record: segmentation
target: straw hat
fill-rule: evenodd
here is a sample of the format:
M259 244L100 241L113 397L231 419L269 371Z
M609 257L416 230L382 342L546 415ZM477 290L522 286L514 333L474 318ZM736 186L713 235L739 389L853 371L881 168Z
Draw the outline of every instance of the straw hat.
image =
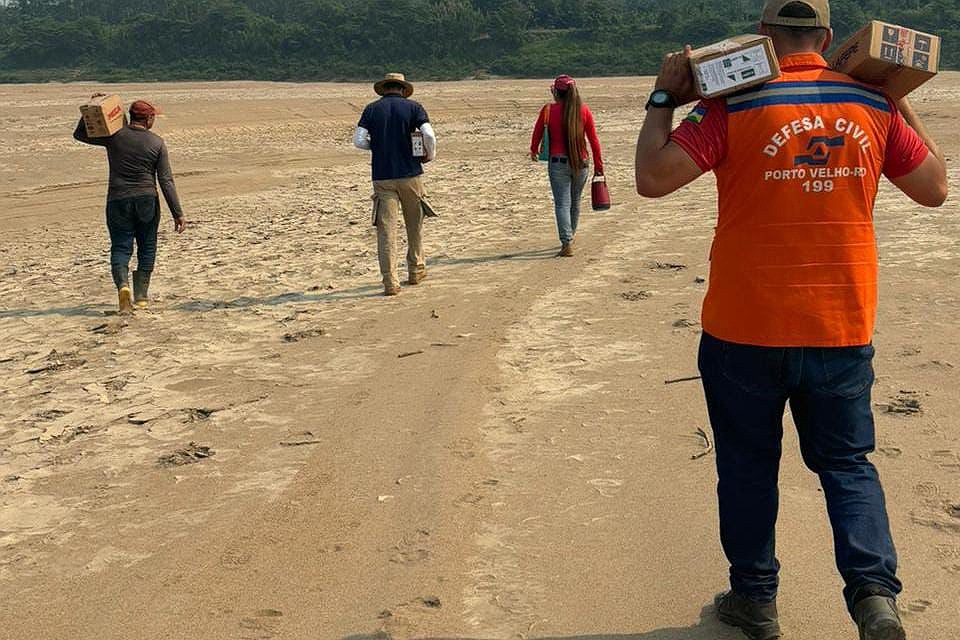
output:
M414 85L406 81L404 74L398 73L387 73L385 78L374 85L375 92L381 96L385 95L385 86L389 83L401 84L404 88L402 96L409 98L414 92Z

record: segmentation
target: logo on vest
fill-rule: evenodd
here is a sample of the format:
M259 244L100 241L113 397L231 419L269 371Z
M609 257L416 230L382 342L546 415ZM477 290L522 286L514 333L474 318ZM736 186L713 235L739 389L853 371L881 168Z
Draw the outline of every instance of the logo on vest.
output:
M830 138L819 132L829 132L827 123L821 115L796 119L786 124L776 131L769 140L768 144L762 149L762 153L771 158L776 158L781 150L793 140L801 139L805 134L819 133L812 140L810 144L814 144L818 140L844 138L848 137L864 151L869 150L872 145L867 130L855 122L846 118L841 117L832 122L833 128L840 135L835 138ZM842 147L846 144L835 144L828 147ZM808 150L812 150L812 145Z
M832 154L831 149L844 147L846 142L843 135L836 137L819 136L812 138L807 148L807 155L797 155L794 160L794 166L803 166L820 167L828 165Z
M872 145L866 129L854 122L845 118L827 121L819 115L791 121L776 131L762 152L771 158L777 158L781 149L787 148L790 143L803 149L801 153L792 156L792 166L788 168L773 168L764 171L764 182L794 182L804 193L817 194L828 194L837 190L838 180L851 179L863 180L867 175L867 168L859 164L847 164L856 161L848 157L847 147L858 148L862 152L868 151ZM807 134L811 134L804 145L803 139Z

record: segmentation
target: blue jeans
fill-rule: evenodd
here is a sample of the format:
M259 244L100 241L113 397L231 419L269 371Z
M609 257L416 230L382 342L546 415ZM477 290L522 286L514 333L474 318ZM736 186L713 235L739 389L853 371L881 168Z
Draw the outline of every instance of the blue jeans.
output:
M785 406L789 402L798 431L802 455L806 466L819 476L833 532L836 562L846 586L844 594L851 611L860 591L877 590L894 597L903 589L897 577L897 556L889 526L884 495L877 470L867 458L875 449L875 432L871 402L874 348L870 346L843 348L772 348L732 344L704 334L700 348L699 363L716 444L721 541L731 567L731 586L737 593L763 603L776 598L780 565L775 554L775 529L779 505L778 477Z
M585 165L577 177L572 175L570 166L563 157L562 162L557 161L552 157L548 165L548 173L554 198L556 219L561 242L565 244L572 242L578 227L582 194L589 177L589 167Z
M129 285L129 266L135 243L137 248L138 271L153 272L157 250L157 239L160 217L160 206L158 196L148 195L107 202L106 219L111 241L111 268L114 281L118 288Z

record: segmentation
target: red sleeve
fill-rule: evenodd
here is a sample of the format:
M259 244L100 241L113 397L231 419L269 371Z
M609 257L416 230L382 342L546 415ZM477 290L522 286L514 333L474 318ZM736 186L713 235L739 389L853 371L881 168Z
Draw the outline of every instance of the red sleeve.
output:
M914 129L908 125L895 105L891 101L892 115L892 121L888 136L883 172L891 180L906 176L918 168L926 159L929 153L929 149Z
M600 174L604 174L604 168L601 145L597 134L594 117L588 106L584 105L583 115L584 121L584 130L592 151L596 173Z
M727 154L727 136L728 135L726 101L721 99L701 101L672 134L670 139L683 149L695 161L702 171L709 172L717 167Z
M531 144L531 154L539 154L542 141L544 137L544 132L545 112L547 107L541 109L538 119L534 128Z

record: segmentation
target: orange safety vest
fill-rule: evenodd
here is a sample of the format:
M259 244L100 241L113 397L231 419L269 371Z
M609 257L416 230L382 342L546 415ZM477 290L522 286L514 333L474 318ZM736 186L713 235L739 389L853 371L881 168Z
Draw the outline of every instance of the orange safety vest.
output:
M711 279L702 317L705 332L728 342L773 347L833 347L866 345L872 341L878 298L878 256L873 220L873 211L894 111L888 98L878 90L830 70L822 57L812 53L784 57L781 79L727 98L727 155L715 170L719 193L719 219L712 251Z

